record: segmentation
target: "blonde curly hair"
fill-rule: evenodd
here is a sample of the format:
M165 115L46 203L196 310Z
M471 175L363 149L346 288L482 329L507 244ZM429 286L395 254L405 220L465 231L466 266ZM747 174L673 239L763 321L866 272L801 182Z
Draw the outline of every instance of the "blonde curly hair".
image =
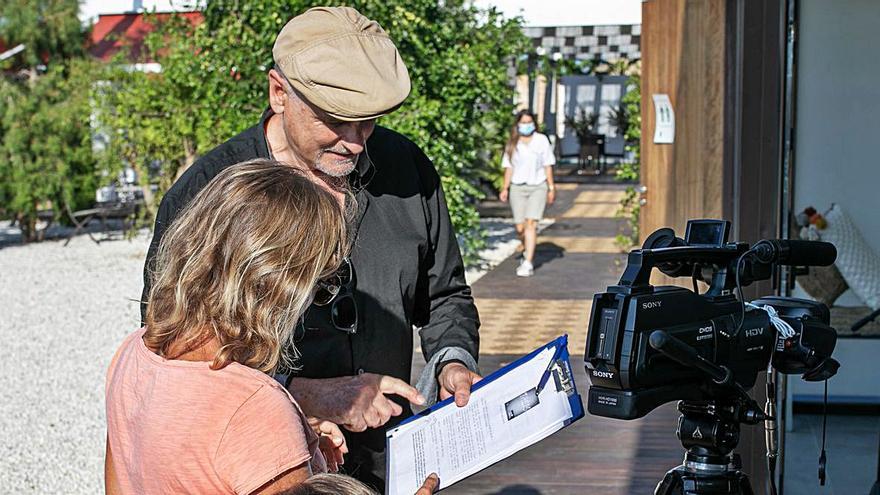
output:
M212 369L221 369L233 361L270 374L280 366L293 369L296 353L292 340L293 329L312 300L315 282L334 273L347 253L346 214L334 196L311 181L294 168L271 160L253 160L226 168L198 193L164 235L157 253L146 316L145 345L156 353L172 360L215 340L220 344L211 365Z

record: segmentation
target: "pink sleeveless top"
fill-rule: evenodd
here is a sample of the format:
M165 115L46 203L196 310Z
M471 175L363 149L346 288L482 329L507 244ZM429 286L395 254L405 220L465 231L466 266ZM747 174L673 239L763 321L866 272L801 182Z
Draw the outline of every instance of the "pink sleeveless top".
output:
M148 349L141 338L146 330L140 329L127 337L111 362L106 381L106 410L109 444L116 477L124 493L142 494L191 493L241 494L250 493L291 468L310 462L313 472L326 471L326 465L318 446L318 438L309 426L304 415L289 393L272 378L258 371L234 362L220 370L210 370L210 363L164 359Z

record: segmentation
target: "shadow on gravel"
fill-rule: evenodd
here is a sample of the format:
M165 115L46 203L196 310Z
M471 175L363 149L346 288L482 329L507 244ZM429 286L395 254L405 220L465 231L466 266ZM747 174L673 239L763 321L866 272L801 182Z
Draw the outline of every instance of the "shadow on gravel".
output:
M122 220L109 219L104 226L96 221L81 230L75 237L82 237L91 235L93 241L99 244L108 241L126 239L128 233ZM23 245L21 231L17 226L11 226L9 221L0 222L0 249ZM74 227L59 225L52 225L43 234L43 240L37 242L64 241L70 238L75 231Z

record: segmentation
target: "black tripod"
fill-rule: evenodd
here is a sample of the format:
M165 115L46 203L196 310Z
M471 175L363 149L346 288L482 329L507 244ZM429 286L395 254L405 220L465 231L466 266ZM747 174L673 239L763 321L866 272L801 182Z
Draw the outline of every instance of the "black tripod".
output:
M757 404L734 379L731 370L724 366L718 366L699 355L694 348L658 329L650 335L650 346L681 364L701 370L713 380L706 383L717 399L701 401L679 401L678 408L681 414L677 431L677 435L686 451L683 464L667 472L655 490L655 495L754 495L748 478L741 470L741 460L732 450L738 445L741 424L757 424L771 418L762 411Z
M880 317L880 309L878 309L863 318L859 320L851 326L851 331L856 332L879 317Z
M878 446L878 450L877 473L877 477L875 482L869 494L870 495L880 495L880 446Z
M655 490L655 495L754 495L747 475L742 472L740 457L732 452L739 440L741 423L756 424L766 418L752 399L736 397L731 399L704 402L680 401L678 407L681 414L676 434L687 451L682 465L668 471Z

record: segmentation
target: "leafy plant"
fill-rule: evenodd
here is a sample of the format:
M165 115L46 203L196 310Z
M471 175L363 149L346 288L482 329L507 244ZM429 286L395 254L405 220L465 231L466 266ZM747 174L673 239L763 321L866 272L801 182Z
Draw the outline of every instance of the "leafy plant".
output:
M1 68L27 72L36 71L38 66L45 65L63 60L81 57L84 53L84 31L77 17L79 6L77 0L4 0L0 5L0 38L9 49L20 44L24 45L24 50L6 62L6 66Z
M621 104L627 117L627 124L624 136L627 143L627 150L632 152L633 160L619 165L616 177L619 181L638 182L640 177L641 100L640 81L640 76L635 75L630 78L627 92L622 99ZM639 225L640 203L640 196L634 186L628 186L621 205L615 216L626 219L629 233L617 235L616 243L624 250L628 249L638 244L640 238Z
M621 57L611 62L606 62L602 72L605 75L632 75L638 61L638 60L632 61L626 58Z
M629 125L629 116L628 109L625 103L621 102L617 108L612 108L608 110L607 115L608 122L615 128L617 135L624 136Z
M545 53L541 55L534 53L530 55L521 55L517 60L517 73L522 74L530 73L529 63L530 57L534 64L533 68L535 72L549 78L552 76L560 77L570 75L588 75L597 73L597 69L605 63L602 59L598 58L587 59L567 58L564 57L555 59L553 53Z
M207 3L203 22L195 27L185 22L156 19L163 26L147 41L148 53L164 67L160 74L134 74L116 71L102 107L103 121L119 142L111 145L105 158L120 157L143 170L150 164L160 162L152 180L159 186L152 207L173 180L194 158L255 123L267 105L266 73L272 65L272 48L276 36L288 19L315 5L349 5L379 22L395 42L412 78L412 92L402 107L378 123L402 133L421 146L438 168L449 208L467 262L483 244L475 204L483 195L478 186L481 179L492 180L501 174L500 161L506 128L513 112L507 71L512 58L526 50L527 38L521 33L521 19L505 19L494 8L483 12L464 0L359 0L346 2L309 0L245 2L234 0L216 0Z
M588 111L583 107L578 107L576 116L566 116L565 121L565 125L573 131L578 139L579 143L583 145L591 142L595 135L594 131L597 127L599 115Z
M203 49L200 30L182 16L147 16L146 22L157 28L144 39L144 60L160 60L163 70L158 73L131 70L126 53L119 53L103 74L104 83L98 87L96 117L100 131L108 138L100 157L101 167L108 176L114 176L124 167L134 168L144 195L143 222L150 225L162 196L178 177L202 154L234 134L249 123L240 121L241 117L230 113L230 108L242 110L233 98L226 105L219 102L230 95L221 89L225 79L231 79L228 72L224 77L201 65L209 63L194 54ZM247 110L258 113L261 101L255 100ZM214 102L214 108L207 107L209 102Z
M93 201L96 181L96 166L92 151L90 119L90 93L94 68L93 62L84 58L83 48L85 36L77 17L78 5L77 0L6 0L0 6L0 36L9 46L25 45L25 50L5 62L3 75L0 79L0 210L19 224L25 242L40 240L44 232L37 230L37 219L44 214L53 220L60 220L67 209L74 210Z

